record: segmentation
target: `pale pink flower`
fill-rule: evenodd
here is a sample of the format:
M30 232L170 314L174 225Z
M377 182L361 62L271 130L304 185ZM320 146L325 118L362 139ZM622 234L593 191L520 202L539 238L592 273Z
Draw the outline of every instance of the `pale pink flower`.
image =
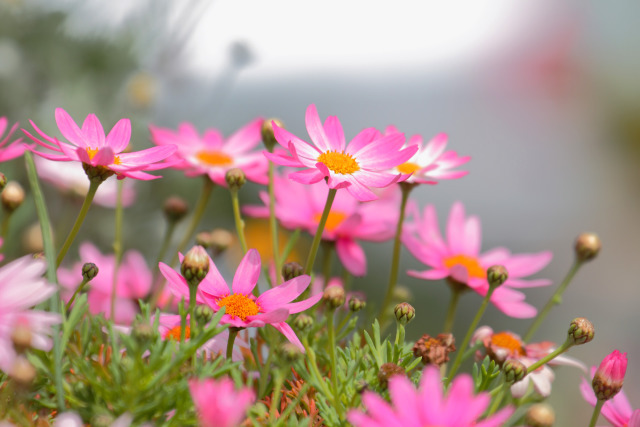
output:
M309 285L311 278L307 275L302 275L266 291L256 298L252 293L258 281L261 271L261 260L258 251L254 249L250 249L242 260L234 276L231 289L209 257L209 272L203 281L199 284L196 296L197 304L207 304L216 312L222 308L227 307L220 323L240 328L261 327L270 324L282 333L291 342L304 351L303 347L292 328L285 322L290 314L298 313L307 309L316 304L321 299L322 294L314 295L303 301L293 302ZM165 264L159 263L160 270L166 279L170 289L179 298L189 299L189 288L185 278Z
M255 151L256 147L261 144L261 130L263 119L257 118L237 131L226 139L216 128L207 129L201 137L192 124L185 122L180 124L177 131L169 129L150 126L150 130L153 142L160 146L175 144L179 148L172 157L176 162L173 167L185 171L186 176L194 176L207 174L212 181L220 186L227 187L225 176L228 170L234 168L240 168L244 172L247 179L262 184L268 184L267 174L268 164L261 151Z
M389 197L370 203L361 203L345 192L337 192L324 229L322 240L335 242L336 252L341 262L350 273L356 276L366 275L367 266L365 253L358 241L368 241L379 242L388 240L393 237L398 217L399 200ZM304 185L278 176L275 183L275 212L277 218L285 228L293 230L300 228L312 235L316 233L326 201L329 188L323 183ZM265 207L246 206L243 210L247 215L265 218L269 216L269 198L267 192L261 192L260 196Z
M355 136L349 144L346 143L342 125L336 116L329 116L323 125L317 112L315 105L311 104L306 110L306 127L313 144L308 143L273 123L274 134L276 139L288 152L265 153L266 156L276 164L306 169L288 175L292 180L305 184L315 183L326 177L329 188L334 189L346 188L351 195L361 201L375 200L377 196L371 191L369 187L378 188L385 187L407 177L400 174L394 174L387 172L392 168L409 160L418 150L417 145L402 149L405 138L401 132L383 136L374 128L365 129Z
M362 401L367 410L366 414L356 410L349 411L346 419L356 427L419 427L428 426L451 427L497 427L503 425L513 412L513 407L504 408L486 419L479 421L490 402L490 395L485 392L474 395L473 381L469 375L461 374L454 379L446 396L444 394L439 369L428 365L423 372L419 389L416 390L411 380L404 376L399 375L389 378L389 392L392 404L387 403L382 397L371 391L365 391L362 397Z
M35 161L38 174L42 179L49 182L61 191L66 192L82 197L86 196L90 184L85 173L80 165L76 163L55 163L40 157L35 157ZM94 198L93 202L104 207L115 208L117 203L118 182L114 180L107 180L99 186ZM124 207L130 206L134 201L135 197L134 182L130 180L125 180L123 184L123 195L122 199Z
M189 387L201 427L237 427L246 417L246 413L248 409L255 400L255 394L253 390L244 387L236 391L233 380L226 378L216 379L197 380L193 379L189 380Z
M26 146L22 143L22 139L18 138L5 147L5 146L9 141L12 135L18 127L18 123L15 123L9 130L6 136L2 138L8 126L8 119L5 117L0 117L0 162L4 162L20 156L24 153Z
M99 270L99 274L87 284L89 309L91 314L104 314L105 318L110 318L111 312L111 300L115 263L115 254L103 255L92 243L84 242L79 249L81 261L75 264L72 269L58 268L58 277L60 284L67 289L63 294L63 299L68 300L82 280L82 267L84 263L95 263ZM138 312L138 299L146 297L151 288L152 275L142 254L137 251L129 250L124 255L117 272L116 279L115 324L131 324Z
M46 262L42 259L34 259L30 254L0 267L0 369L6 373L10 373L14 362L17 355L12 344L11 335L17 325L24 325L31 332L31 347L46 351L50 350L52 346L52 325L62 322L59 314L52 313L35 310L30 310L30 308L46 300L56 292L56 286L49 283L42 276L46 269Z
M481 238L480 220L474 216L466 218L463 203L457 202L452 207L446 229L446 242L442 237L434 207L430 205L426 207L421 218L414 206L408 209L414 217L414 222L408 221L403 232L402 241L411 253L420 261L433 269L424 271L408 271L408 275L428 280L438 280L448 278L467 285L471 289L483 296L487 293L489 286L486 276L486 270L493 265L503 265L508 271L508 279L492 293L491 301L498 309L509 316L517 318L533 318L537 312L536 308L525 302L525 295L516 289L551 285L551 281L546 279L523 279L527 276L537 273L549 263L552 257L551 252L547 251L531 254L511 254L508 249L499 247L480 254Z
M103 127L95 114L88 114L81 129L63 108L56 108L55 117L59 130L69 142L62 142L45 134L31 121L30 122L36 131L45 141L36 138L23 128L24 133L35 142L42 146L59 154L38 151L30 148L33 153L50 160L61 161L77 161L95 167L101 166L113 172L120 178L128 177L143 180L155 179L160 177L143 172L161 169L170 166L170 163L160 162L166 159L176 151L177 146L170 146L154 147L140 151L128 153L124 152L129 143L131 135L131 125L129 119L120 119L106 137Z
M640 427L640 409L633 409L628 399L623 390L622 390L611 399L606 401L602 407L601 414L611 423L613 427ZM591 406L596 406L597 400L591 382L584 377L580 385L580 390L583 397ZM590 368L591 378L595 376L596 370L596 366Z

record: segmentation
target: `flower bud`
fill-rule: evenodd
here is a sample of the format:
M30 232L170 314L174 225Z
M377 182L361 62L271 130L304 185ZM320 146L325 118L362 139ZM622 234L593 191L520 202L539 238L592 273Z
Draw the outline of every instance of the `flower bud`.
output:
M516 359L507 359L504 363L502 367L507 382L515 383L521 380L526 376L527 372L527 367L523 363Z
M137 323L133 326L131 334L135 340L142 344L147 342L152 339L154 335L154 331L152 326L147 323L141 322Z
M23 202L25 197L25 193L22 187L19 183L15 181L10 181L4 188L0 196L3 208L8 212L11 213L17 209Z
M413 346L413 353L415 357L420 357L424 365L431 364L441 366L449 361L449 353L456 351L455 343L455 339L451 333L439 334L435 338L425 333Z
M91 424L89 424L93 427L109 427L114 423L115 419L112 415L104 413L102 414L98 414L94 415L91 419Z
M364 380L360 379L362 380L357 380L354 385L356 393L361 394L369 388L369 384Z
M597 256L601 248L601 242L598 236L594 233L581 233L577 238L575 244L575 253L578 260L583 262L592 260Z
M302 353L300 349L294 344L289 342L285 342L278 349L279 355L285 360L290 363L294 362L302 357Z
M36 371L32 364L23 356L19 356L15 358L12 366L10 376L17 384L23 387L28 387L32 383L36 376Z
M614 397L622 388L627 366L627 359L626 352L621 354L618 350L614 350L613 352L604 358L595 373L592 383L593 390L598 400L608 400Z
M487 269L487 279L490 287L495 288L502 285L508 278L508 271L504 266L500 265L493 265Z
M203 325L207 324L212 318L214 314L213 310L207 305L203 304L200 304L196 306L194 315L198 324Z
M209 270L209 258L205 250L202 246L194 246L186 254L181 265L181 273L186 280L189 286L197 286L206 276Z
M305 314L299 314L295 319L293 323L296 328L301 331L303 331L307 330L313 326L314 322L313 318Z
M578 345L590 342L594 337L594 326L588 319L584 318L574 318L570 324L568 332L569 337L573 340L574 344Z
M39 223L34 223L27 228L24 232L22 236L22 244L26 252L32 253L43 252L44 248L42 236L41 227Z
M304 267L299 264L300 263L294 262L290 262L283 265L282 270L282 275L285 281L287 281L297 277L304 273Z
M415 310L413 306L406 302L403 302L396 305L394 309L394 313L397 321L403 325L408 324L415 316Z
M325 288L323 299L328 306L333 309L337 308L343 305L345 301L345 293L343 287L336 285L330 285Z
M23 353L31 347L32 338L32 334L31 329L27 323L23 322L17 322L13 329L11 333L11 339L13 343L16 353Z
M381 387L383 388L387 388L389 379L396 375L406 375L405 369L397 364L389 362L390 363L385 363L381 366L377 376Z
M232 233L225 229L218 228L208 232L201 232L196 235L196 243L199 245L211 250L213 256L215 257L223 253L226 249L232 245L234 238Z
M353 312L357 312L365 308L366 306L366 301L356 297L351 297L353 298L350 298L348 303L349 309Z
M163 209L165 216L169 222L177 222L184 218L188 212L188 206L185 200L177 196L172 196L165 200Z
M284 128L283 123L279 119L273 118L264 121L261 128L262 140L265 146L269 152L273 152L274 147L278 143L274 135L273 126L274 122L279 128Z
M5 187L7 183L7 179L5 175L1 172L0 173L0 192Z
M395 301L408 301L412 300L412 296L413 296L410 290L410 289L405 286L401 285L397 285L399 286L396 286L393 292L393 297Z
M90 281L98 275L99 271L99 269L96 264L92 263L85 263L82 268L82 275L83 279L87 281L87 282Z
M553 408L549 405L545 403L539 403L531 406L528 410L525 416L525 424L530 427L552 427L555 421L555 414Z
M239 168L232 168L227 171L225 178L228 186L231 191L238 191L246 182L246 177L244 172Z

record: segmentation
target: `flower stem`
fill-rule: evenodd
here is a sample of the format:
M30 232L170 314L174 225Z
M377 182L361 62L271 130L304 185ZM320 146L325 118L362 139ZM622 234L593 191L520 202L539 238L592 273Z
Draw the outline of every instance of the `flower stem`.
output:
M319 245L320 245L322 235L334 200L338 189L329 189L328 195L322 215L308 256L305 266L304 270L304 274L310 274L313 268Z
M237 328L231 327L229 329L228 344L227 342L226 356L227 360L231 360L232 358L234 342L239 331Z
M178 253L183 252L194 233L205 211L212 192L216 185L206 175L205 178L201 193L196 207L194 210L192 218L183 238L180 242L170 264L172 267L178 260ZM160 289L160 292L164 286L164 282Z
M169 221L166 229L164 238L154 266L157 267L159 263L163 260L169 247L171 240L171 238L175 230L177 222L175 221Z
M493 414L500 406L505 396L507 396L510 388L511 384L505 380L505 382L499 386L499 394L492 399L492 403L487 413L487 418Z
M280 272L282 268L279 250L278 233L278 226L275 213L275 189L274 166L273 162L269 161L268 177L269 181L268 183L269 203L269 221L271 237L273 248L273 258L276 269L276 272ZM280 285L282 281L281 274L276 274L276 285Z
M543 358L538 360L527 368L527 375L532 372L533 372L541 366L547 363L552 360L556 357L565 352L575 344L569 337L561 346Z
M87 214L97 190L102 181L95 179L91 179L89 189L86 195L82 206L72 229L69 233L63 245L58 254L56 262L56 267L59 267L71 246Z
M276 411L278 411L277 407L279 406L281 398L281 389L284 382L284 377L281 371L279 369L274 373L275 377L274 382L272 400L271 406L269 412L269 419L276 419Z
M88 282L90 280L83 278L82 282L79 285L74 292L72 296L65 306L65 311L69 311L74 301L78 294L82 291L84 287Z
M244 230L244 223L241 216L238 195L238 191L230 189L231 199L232 197L232 203L234 218L236 229L242 248L243 254L246 254L248 250Z
M330 278L331 274L332 258L332 254L334 246L333 242L325 242L323 245L323 259L322 263L323 267L323 271L324 287L326 287Z
M319 387L323 390L321 390L325 395L329 395L331 392L327 389L327 385L322 374L320 372L318 368L317 363L315 352L311 346L310 346L306 337L303 337L301 341L305 349L308 359L311 366L311 373L314 377Z
M528 343L545 318L554 306L562 302L562 296L571 281L583 263L580 260L576 259L562 282L558 287L555 292L535 319L525 335L523 341Z
M599 417L601 410L603 406L606 401L604 400L598 400L594 408L594 409L589 425L589 427L595 427L597 421Z
M114 269L112 279L111 306L110 304L110 319L115 323L115 311L117 292L117 281L118 271L122 260L123 252L122 247L123 219L123 188L124 180L120 180L118 183L117 198L115 217L115 235L113 247L115 260L114 265Z
M459 300L462 292L458 290L453 287L451 287L452 294L449 306L447 312L445 322L443 328L443 333L449 333L452 331L456 312Z
M5 211L5 214L2 220L0 235L1 238L5 241L8 234L10 220L13 212Z
M339 401L338 390L337 365L337 361L334 318L336 312L332 310L327 313L327 323L329 343L330 348L329 351L331 363L331 374L332 392L335 408L340 418L343 419L342 408Z

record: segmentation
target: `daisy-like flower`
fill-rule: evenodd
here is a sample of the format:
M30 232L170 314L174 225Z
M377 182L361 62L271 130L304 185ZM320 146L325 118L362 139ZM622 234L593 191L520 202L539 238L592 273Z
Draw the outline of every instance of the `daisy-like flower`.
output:
M428 365L423 372L418 391L409 378L402 375L392 376L389 381L390 404L377 394L370 391L365 391L362 398L363 403L367 410L366 414L356 410L351 410L346 417L355 427L419 427L428 426L451 427L499 427L513 414L513 408L508 407L483 420L479 420L487 408L490 402L489 394L484 392L474 396L473 381L469 375L463 374L456 377L448 391L448 395L444 397L439 369Z
M640 427L640 409L634 410L623 390L622 390L611 399L606 401L602 407L601 414L610 422L613 427ZM595 407L597 400L590 380L583 378L580 386L580 390L583 397L590 405ZM596 366L590 368L591 378L593 378L596 372Z
M355 276L362 276L366 274L367 267L365 253L358 240L379 242L389 240L394 234L398 216L398 201L394 198L379 199L374 203L360 203L347 193L337 192L323 232L322 240L335 242L337 255L347 270ZM276 216L285 228L292 230L300 228L314 236L321 218L329 189L324 183L303 185L284 178L276 178L275 189L276 204L275 209ZM245 206L244 212L251 216L269 218L269 195L265 192L261 192L260 196L265 205L264 207Z
M374 127L365 129L355 136L349 144L346 143L342 125L336 116L329 116L323 126L315 106L311 103L306 112L306 126L313 145L306 142L273 123L274 135L279 144L289 151L264 154L276 164L306 169L289 174L292 180L305 184L315 183L326 177L329 188L334 189L345 188L352 196L361 201L375 200L377 196L369 189L387 187L407 175L389 173L389 170L409 160L418 150L417 146L402 148L405 139L403 133L394 133L382 136Z
M217 380L213 379L199 380L193 379L189 381L189 387L201 427L237 427L246 417L246 413L251 404L255 401L255 393L250 388L243 388L237 391L235 389L234 382L228 378L222 378Z
M8 145L7 145L12 135L18 127L18 123L15 123L9 130L6 136L2 138L8 126L8 119L5 117L0 117L0 162L4 162L13 159L22 155L26 148L19 137Z
M216 312L225 306L226 310L220 322L238 328L260 327L270 324L282 333L291 342L300 348L304 353L304 348L293 330L286 322L289 315L303 311L316 304L321 298L323 294L318 294L300 302L292 302L310 285L310 276L302 275L266 291L256 298L252 293L260 276L261 268L261 261L259 253L254 249L250 249L239 264L230 289L211 259L209 257L209 272L202 282L198 286L196 300L198 304L206 304ZM170 290L179 298L185 297L185 301L189 301L189 287L185 278L165 264L159 263L160 270L167 280Z
M79 249L81 262L76 263L71 269L59 268L58 273L59 282L66 290L62 295L65 300L69 299L81 281L82 277L82 266L86 263L93 263L99 268L99 274L88 283L88 298L89 310L91 314L104 314L105 318L110 318L111 312L111 301L115 263L115 254L103 255L93 244L84 242ZM152 275L141 253L131 250L125 253L117 272L116 281L115 323L125 325L131 324L138 312L138 299L146 297L151 288Z
M30 148L33 153L50 160L61 161L77 161L91 167L101 167L107 172L115 173L120 178L128 177L143 180L155 179L160 177L143 172L169 167L170 163L162 162L174 153L177 148L169 145L160 147L154 147L136 152L126 153L124 151L129 143L131 135L131 125L129 119L120 119L106 137L103 127L97 117L93 114L88 114L81 129L63 108L56 108L55 117L59 130L69 142L62 142L45 134L31 121L30 122L36 131L45 141L40 140L23 129L24 133L34 142L56 153L43 152Z
M446 242L442 237L434 207L430 205L426 207L421 218L415 206L408 208L415 218L413 222L408 222L403 231L402 241L411 253L421 262L433 269L425 271L409 271L407 275L428 280L438 280L448 278L463 284L483 296L487 293L489 286L486 276L486 270L493 265L503 265L507 269L509 278L492 293L491 302L501 311L511 317L518 318L530 318L535 316L537 312L536 308L525 302L525 295L516 289L551 285L551 281L544 279L524 279L524 277L534 274L544 268L552 258L551 252L547 251L531 254L512 255L508 249L500 247L481 254L480 250L481 240L481 230L479 218L472 216L466 218L463 204L458 202L453 205L449 217L446 231L447 235Z
M56 292L56 287L45 280L42 276L46 269L46 262L41 259L33 259L30 254L9 263L0 268L0 369L6 373L10 373L17 355L12 343L11 336L17 325L21 325L27 328L31 335L31 347L47 351L51 349L52 343L50 337L53 325L61 322L61 317L57 314L28 309L46 300Z
M508 359L518 360L528 367L554 351L558 347L552 342L544 342L524 344L519 335L509 331L495 332L488 326L483 326L476 330L471 341L471 347L481 342L485 350L476 352L476 360L481 360L487 355L497 363L501 364ZM537 393L544 397L550 396L552 384L555 377L553 370L545 364L529 374L522 380L511 386L512 395L517 398L524 396L528 390L530 381ZM559 355L547 364L553 366L563 365L576 367L586 372L586 366L579 361L567 356Z
M233 168L239 168L244 172L247 179L262 184L268 184L267 174L268 164L261 151L254 150L261 142L261 127L264 119L257 118L237 131L225 140L222 134L216 129L207 129L201 137L192 124L185 122L180 124L177 131L169 129L150 126L150 130L153 142L160 146L175 145L179 148L172 157L176 162L173 167L185 171L186 176L194 176L207 174L212 181L220 186L227 187L225 178L227 171Z

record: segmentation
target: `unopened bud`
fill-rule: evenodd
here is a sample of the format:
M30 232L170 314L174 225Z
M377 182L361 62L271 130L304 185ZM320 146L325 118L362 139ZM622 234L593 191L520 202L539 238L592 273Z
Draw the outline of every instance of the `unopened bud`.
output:
M7 212L11 213L17 209L23 202L25 197L25 193L22 187L19 183L15 181L11 181L6 185L2 191L1 198L2 206Z
M394 309L394 313L397 321L403 325L408 324L415 316L415 310L413 306L405 302L403 302L396 305Z
M134 339L140 343L146 343L153 338L154 334L153 327L147 323L143 322L135 324L132 329L131 333Z
M393 292L393 297L395 301L411 301L413 296L409 288L405 286L401 285L397 285L399 286L396 286Z
M508 271L504 266L500 265L493 265L487 269L487 279L490 287L494 288L502 285L508 278Z
M208 323L212 318L214 314L213 310L209 306L205 304L201 304L196 306L194 315L198 324L203 325Z
M569 337L573 340L574 344L578 345L590 342L594 337L594 326L588 319L584 318L574 318L570 324L568 332Z
M301 350L294 344L290 343L291 342L286 342L279 347L279 352L280 356L288 362L292 363L301 358L302 354Z
M351 297L348 304L350 310L353 312L357 312L365 308L366 306L366 301L363 300L355 297Z
M42 252L44 249L42 236L41 227L39 223L34 223L27 228L22 236L22 243L25 251L31 253Z
M246 177L244 172L239 168L233 168L228 170L225 177L228 186L231 191L238 191L246 182Z
M368 385L367 381L360 379L362 380L357 380L354 385L356 393L361 394L369 388L369 383Z
M328 306L333 309L337 308L343 305L345 301L345 294L344 290L341 286L335 285L330 285L325 288L323 295L323 299Z
M196 235L196 243L201 246L207 249L210 249L214 257L219 255L232 245L234 238L232 233L225 229L218 228L208 232L201 232Z
M425 333L413 346L413 353L415 357L420 357L425 365L430 364L441 366L449 361L449 353L456 351L454 336L450 333L443 334L438 334L435 338Z
M14 360L10 375L11 378L19 385L23 387L28 387L32 383L36 376L36 371L32 364L23 356L18 356Z
M18 322L14 327L11 334L11 338L16 352L19 353L23 353L31 347L32 338L32 334L31 329L28 324L22 322Z
M109 427L114 423L115 419L112 415L108 414L96 414L98 415L94 415L91 419L91 426L94 427Z
M0 172L0 192L5 187L7 183L7 179L5 175L4 174Z
M504 363L502 367L507 382L513 383L517 382L521 380L526 376L527 372L527 367L523 363L516 359L507 359Z
M82 268L82 276L84 280L89 281L96 277L99 273L99 269L96 264L92 263L85 263Z
M169 222L177 222L184 218L188 212L188 206L185 200L177 196L172 196L165 200L164 207L164 213L166 217Z
M313 326L314 322L313 318L305 314L299 314L295 319L293 323L296 328L301 331L303 331L307 330Z
M197 286L206 276L209 270L209 258L205 250L202 246L195 246L189 250L185 256L181 265L181 273L186 280L189 286Z
M274 122L279 128L284 128L283 123L278 119L272 118L264 121L261 128L262 140L264 144L268 151L272 152L274 148L277 143L277 141L274 135L273 124Z
M389 362L390 363L385 363L381 366L377 376L381 387L383 388L387 388L389 379L396 375L406 375L405 369L397 364Z
M297 277L304 273L304 267L299 264L300 263L294 262L290 262L283 265L282 270L282 275L285 281L287 281Z
M578 260L583 262L592 260L597 256L601 248L601 242L598 236L594 233L581 233L577 238L575 244L575 253Z
M626 353L622 353L615 349L611 354L607 355L600 364L594 375L592 382L592 386L595 394L598 400L608 400L614 397L622 388L627 367L627 358Z
M545 403L539 403L531 406L528 410L525 416L525 424L529 427L552 427L555 421L555 414L553 408L549 405Z

